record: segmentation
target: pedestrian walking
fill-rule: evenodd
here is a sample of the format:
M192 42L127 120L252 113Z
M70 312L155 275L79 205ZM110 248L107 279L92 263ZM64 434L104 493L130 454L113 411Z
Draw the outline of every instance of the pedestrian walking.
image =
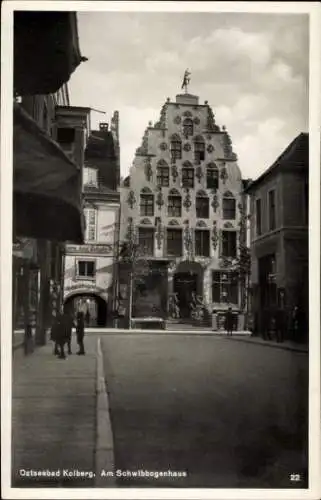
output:
M63 314L61 319L60 338L60 351L61 349L60 355L61 357L65 357L64 352L64 345L67 344L68 352L69 356L70 355L72 354L71 345L72 333L72 329L74 325L74 322L71 314L66 310L65 310Z
M90 314L88 309L87 309L85 317L86 325L89 326L90 320Z
M61 324L61 315L58 311L53 321L53 323L51 329L51 333L50 337L51 339L54 343L54 349L53 354L55 355L59 355L60 353L59 347L59 343Z
M233 308L229 307L226 313L225 320L225 329L227 332L228 337L229 335L232 336L234 321L232 309Z
M84 314L81 310L77 313L76 324L76 329L77 341L79 348L78 355L85 355L84 344L83 339L84 341L85 327L85 319Z
M66 335L67 340L68 354L71 355L72 353L71 347L72 335L72 330L75 325L74 323L74 319L71 313L66 311L65 321Z

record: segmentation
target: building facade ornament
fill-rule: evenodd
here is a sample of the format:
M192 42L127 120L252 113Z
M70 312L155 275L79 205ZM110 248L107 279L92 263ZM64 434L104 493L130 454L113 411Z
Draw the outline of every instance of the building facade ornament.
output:
M186 211L190 211L189 210L192 204L191 199L191 197L189 189L187 189L186 195L184 200L183 205L185 207Z
M196 171L196 178L197 178L199 183L201 182L203 175L202 167L201 166L197 166Z
M223 182L223 184L225 184L228 177L226 167L224 166L222 167L221 168L220 177Z
M186 142L183 147L184 151L189 152L191 150L191 146L190 143Z
M153 223L150 219L146 218L143 218L140 222L141 225L153 225Z
M205 221L201 220L196 223L196 227L205 228L207 228L207 223L206 225Z
M153 173L151 164L151 160L150 157L147 157L145 160L145 175L148 182L150 182L152 178Z
M165 143L167 142L162 142L159 147L162 151L166 151L168 148L167 144Z
M199 125L200 123L200 119L197 117L195 117L194 120L193 119L195 125Z
M147 155L148 153L148 129L146 129L142 139L142 143L140 147L136 149L136 154L139 155Z
M215 214L217 210L217 209L219 206L218 196L215 191L215 194L213 196L213 200L211 205L214 210Z
M212 245L215 252L216 250L218 245L219 239L217 225L217 221L215 221L213 222L212 239Z
M178 125L181 123L181 118L178 114L174 119L174 123Z
M171 170L173 181L175 184L178 176L178 170L176 166L177 165L172 165Z
M160 250L162 246L162 243L164 239L164 229L160 217L157 217L156 224L156 238L157 246L158 250Z
M159 190L157 194L156 201L156 205L158 206L159 210L161 209L164 204L164 199L161 187L159 187Z
M128 195L127 202L130 208L133 209L134 205L135 207L136 201L135 195L133 190L130 190Z
M207 151L208 153L212 153L214 150L214 148L212 144L209 144L207 147Z

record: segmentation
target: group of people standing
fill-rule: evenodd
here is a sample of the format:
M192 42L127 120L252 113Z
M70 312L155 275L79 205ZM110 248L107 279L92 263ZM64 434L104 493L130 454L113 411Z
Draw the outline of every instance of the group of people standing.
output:
M58 313L52 326L51 333L51 339L54 343L54 354L58 356L61 359L66 359L65 349L65 345L67 345L68 353L70 356L72 353L71 347L72 335L72 330L75 326L76 330L77 341L79 348L77 355L85 355L84 345L85 325L85 316L83 312L79 310L75 319L67 309L62 313Z

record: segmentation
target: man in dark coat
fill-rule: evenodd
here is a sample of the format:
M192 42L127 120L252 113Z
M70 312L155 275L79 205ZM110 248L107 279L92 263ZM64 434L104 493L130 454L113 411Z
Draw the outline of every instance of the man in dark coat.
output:
M59 347L59 343L61 324L61 315L58 311L57 314L53 321L53 323L51 329L51 339L54 343L54 355L59 355L60 353Z
M84 339L85 327L85 317L83 312L79 311L77 314L76 324L76 328L77 342L79 346L79 350L78 355L85 355L83 339Z
M63 319L65 334L65 341L67 344L68 350L68 354L71 355L72 353L71 349L72 329L74 326L74 320L71 314L71 313L66 310L64 313Z
M233 308L229 307L225 317L225 328L227 332L227 335L232 335L234 320L233 316L232 309Z

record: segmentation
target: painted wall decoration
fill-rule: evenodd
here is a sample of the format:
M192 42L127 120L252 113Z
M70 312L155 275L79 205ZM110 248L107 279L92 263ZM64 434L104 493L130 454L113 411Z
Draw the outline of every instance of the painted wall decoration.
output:
M221 168L220 177L223 182L223 184L225 184L228 177L226 167L224 166Z
M178 175L178 170L176 166L177 165L172 165L171 170L173 181L175 183L177 179Z
M145 225L153 225L153 223L150 219L146 218L142 219L140 222L140 224Z
M201 165L200 167L199 165L196 169L196 178L197 178L199 183L200 183L204 174L203 173Z
M151 164L151 160L150 157L147 157L145 160L145 175L148 182L150 182L152 178L153 173Z
M160 251L164 238L164 229L162 225L161 218L159 217L157 217L156 224L156 237L157 247Z

